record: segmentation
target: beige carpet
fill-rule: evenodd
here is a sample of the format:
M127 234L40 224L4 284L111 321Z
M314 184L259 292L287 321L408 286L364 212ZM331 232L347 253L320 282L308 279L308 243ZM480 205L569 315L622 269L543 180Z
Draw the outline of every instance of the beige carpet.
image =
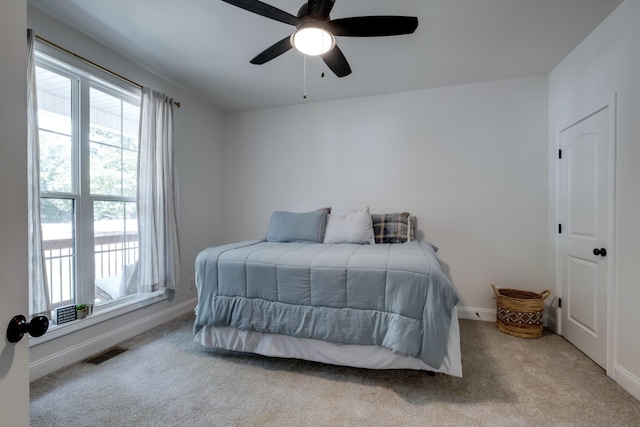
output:
M439 374L434 377L415 371L372 371L204 349L191 341L192 316L184 316L163 326L122 343L129 351L99 365L78 363L33 382L31 386L31 426L449 426L640 426L640 403L607 377L599 367L561 337L547 332L538 340L524 340L500 333L493 323L460 320L464 379Z

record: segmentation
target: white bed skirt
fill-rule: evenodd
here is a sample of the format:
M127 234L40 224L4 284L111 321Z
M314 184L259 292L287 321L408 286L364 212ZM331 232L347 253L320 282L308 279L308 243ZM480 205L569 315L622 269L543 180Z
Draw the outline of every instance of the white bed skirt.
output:
M421 360L413 357L397 354L387 348L375 346L337 344L313 339L298 338L277 334L273 334L242 330L231 327L218 327L206 326L202 327L193 339L206 347L219 348L236 351L254 353L266 356L301 359L336 365L373 369L402 369L423 370L446 374L451 376L462 377L462 372L459 327L457 312L455 306L452 310L452 320L450 325L447 352L440 367L433 367L426 364Z

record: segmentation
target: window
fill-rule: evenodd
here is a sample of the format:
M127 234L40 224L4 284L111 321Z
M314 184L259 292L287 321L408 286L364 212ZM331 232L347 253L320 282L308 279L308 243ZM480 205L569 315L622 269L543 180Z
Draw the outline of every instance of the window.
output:
M51 55L40 47L36 52L36 69L40 150L41 213L44 253L52 309L73 304L94 304L98 309L138 293L134 277L138 259L138 241L136 208L138 148L138 128L140 109L140 90L123 82L103 76L99 70L87 71L88 66L75 64L72 57L67 61L60 60L61 54Z

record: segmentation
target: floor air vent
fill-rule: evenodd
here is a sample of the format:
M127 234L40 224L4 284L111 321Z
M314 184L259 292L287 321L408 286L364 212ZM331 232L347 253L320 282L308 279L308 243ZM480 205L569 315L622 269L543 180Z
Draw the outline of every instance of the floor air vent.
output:
M113 347L97 355L91 357L83 362L94 364L98 365L129 350L121 347Z

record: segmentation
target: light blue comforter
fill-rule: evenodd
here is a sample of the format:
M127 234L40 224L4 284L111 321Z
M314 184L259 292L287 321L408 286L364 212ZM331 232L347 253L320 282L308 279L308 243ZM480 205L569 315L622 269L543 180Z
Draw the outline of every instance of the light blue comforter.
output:
M398 353L413 356L436 368L440 366L446 352L452 308L458 303L458 297L450 282L442 272L433 247L428 242L414 241L402 244L382 244L368 245L346 244L283 243L259 241L247 241L205 249L196 258L196 281L199 299L194 327L194 336L204 325L231 326L241 329L321 340L344 344L379 345Z

